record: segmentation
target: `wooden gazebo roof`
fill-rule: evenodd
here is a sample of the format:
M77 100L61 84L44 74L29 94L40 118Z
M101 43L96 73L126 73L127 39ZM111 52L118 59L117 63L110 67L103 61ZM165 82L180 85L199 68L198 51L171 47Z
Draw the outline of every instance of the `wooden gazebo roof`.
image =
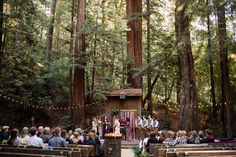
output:
M143 96L142 95L142 90L140 89L136 89L132 88L130 89L126 89L114 90L110 92L108 92L107 91L106 96L110 97L114 97L122 95L126 95L124 96L128 97L126 96L130 97L128 96L134 97L132 96L137 97Z

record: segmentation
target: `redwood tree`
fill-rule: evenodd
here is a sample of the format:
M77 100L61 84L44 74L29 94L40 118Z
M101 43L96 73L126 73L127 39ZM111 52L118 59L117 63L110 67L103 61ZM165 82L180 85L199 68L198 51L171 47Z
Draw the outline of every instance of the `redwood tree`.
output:
M73 114L73 123L78 125L83 128L85 122L84 120L85 116L84 111L85 95L85 71L84 67L85 63L84 57L85 49L85 34L83 33L84 29L85 21L85 14L86 0L78 0L77 7L77 15L76 30L75 49L75 64L76 64L74 68L74 88L73 93L74 91L73 98L73 106L72 110Z
M2 46L3 48L2 44L3 44L2 40L3 32L3 19L4 21L3 15L3 11L4 1L2 0L0 2L0 68L2 67L2 63L3 53ZM1 73L1 69L0 70Z
M179 99L180 111L179 113L180 117L179 125L180 129L190 130L193 129L197 129L198 127L198 106L197 101L196 84L194 66L194 60L193 58L190 37L190 21L188 13L189 5L190 1L188 0L176 0L175 21L175 28L177 44L178 61L179 67L179 91L178 95Z
M127 4L126 9L127 14L130 19L128 22L128 26L130 29L131 30L127 32L127 39L128 43L127 54L129 60L130 58L130 63L129 63L127 68L128 72L128 76L127 83L130 84L130 87L135 88L141 88L142 82L141 76L137 76L134 71L141 67L142 63L142 20L139 14L142 12L142 0L127 0L126 3Z
M47 40L46 56L46 63L49 64L50 64L51 60L51 54L53 39L53 34L54 28L55 16L57 1L58 0L53 0L51 5L50 20L48 29Z
M218 26L218 38L220 50L220 60L221 78L221 82L222 98L222 102L223 118L224 128L226 128L226 131L227 137L231 138L232 136L232 111L231 96L230 79L229 74L228 57L228 53L227 34L226 28L225 9L225 3L227 3L223 0L215 0L216 10L217 8Z
M215 89L214 72L212 58L212 53L211 36L212 36L211 33L210 15L211 11L209 5L209 0L206 0L207 12L207 24L208 34L208 38L207 51L209 58L210 77L211 91L212 107L212 122L215 124L217 121L217 115L216 102Z

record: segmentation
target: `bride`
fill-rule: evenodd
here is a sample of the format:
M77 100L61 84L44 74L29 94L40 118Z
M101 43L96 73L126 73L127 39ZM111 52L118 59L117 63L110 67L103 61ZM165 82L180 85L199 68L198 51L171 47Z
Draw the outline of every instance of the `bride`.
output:
M114 121L114 129L116 134L120 134L120 124L119 117L117 116Z

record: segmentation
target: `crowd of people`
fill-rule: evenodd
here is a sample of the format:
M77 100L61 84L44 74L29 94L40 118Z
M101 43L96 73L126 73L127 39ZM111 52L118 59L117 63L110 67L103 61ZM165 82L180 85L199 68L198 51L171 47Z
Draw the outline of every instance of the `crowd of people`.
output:
M150 143L160 143L168 145L185 144L192 144L209 143L218 142L218 141L213 135L212 130L208 129L204 131L190 131L188 132L184 130L180 130L176 132L172 131L164 131L152 132L148 133L148 136L141 139L139 143L139 147L142 151L143 153L148 152L149 152L149 149Z
M101 141L100 137L96 135L96 131L93 129L87 132L77 127L74 131L70 130L61 129L60 127L56 127L52 129L50 127L46 127L40 126L38 128L34 127L29 128L24 126L20 132L18 129L14 129L7 127L9 126L3 126L0 130L0 144L6 144L14 146L40 147L44 148L57 147L68 147L68 144L79 144L94 145L95 150L96 156L103 156L103 150Z
M103 138L106 133L111 133L121 134L125 141L128 135L127 128L130 128L135 131L135 139L140 140L139 145L140 149L144 152L148 152L150 143L162 143L168 145L185 144L189 144L210 143L216 140L213 135L212 130L198 131L190 131L180 130L176 132L172 131L159 131L158 127L159 123L155 117L149 116L136 116L136 118L132 120L134 126L130 127L131 125L131 120L128 118L125 120L119 118L119 116L114 116L111 123L106 116L99 118L93 118L92 125L88 129L84 130L80 128L76 128L75 130L67 130L56 127L52 129L48 127L39 126L38 128L34 127L29 128L24 126L20 131L17 129L10 128L7 126L0 127L0 143L5 144L16 146L25 145L31 147L68 147L68 144L81 144L94 145L96 152L102 156L103 152L102 143L104 142Z

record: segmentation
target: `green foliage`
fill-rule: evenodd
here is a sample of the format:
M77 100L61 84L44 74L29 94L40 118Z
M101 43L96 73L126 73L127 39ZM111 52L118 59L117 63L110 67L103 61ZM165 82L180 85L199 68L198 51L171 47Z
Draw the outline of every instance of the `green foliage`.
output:
M144 98L147 93L147 72L148 68L147 59L147 36L146 18L148 14L145 5L143 5L143 14L135 14L127 18L125 1L110 0L102 1L88 1L86 8L86 22L84 31L86 35L86 52L84 52L86 64L84 65L78 62L74 63L74 61L80 61L80 57L74 55L70 50L72 26L71 20L72 2L63 0L58 1L54 29L52 57L52 61L49 68L45 63L45 52L47 40L47 32L49 20L50 0L7 0L4 5L4 21L3 36L4 42L0 82L0 86L1 92L20 100L42 106L57 106L62 105L55 100L62 95L67 106L71 87L71 81L70 70L75 66L84 66L86 73L86 97L88 102L100 102L106 100L105 93L114 89L125 88L129 86L126 82L127 78L127 66L130 61L126 54L127 44L126 37L127 29L127 20L141 16L143 17L143 67L135 69L137 75L143 77L143 88ZM152 83L156 77L157 81L153 88L152 93L154 108L163 105L168 108L173 109L178 107L176 97L177 93L178 69L178 61L176 49L174 18L174 6L168 1L151 1L151 6L150 10L151 20L151 71ZM221 85L219 49L217 41L217 24L215 20L215 10L213 5L210 5L211 9L211 36L207 35L206 22L206 12L207 8L204 1L191 1L187 11L191 16L191 36L192 48L195 62L198 102L201 113L211 116L211 97L210 92L209 61L211 58L213 62L216 97L218 106L221 100ZM227 1L227 18L229 41L229 56L230 74L232 90L235 94L236 88L236 80L235 21L235 1ZM168 118L164 118L161 123L165 128L170 126ZM210 54L207 49L207 39L211 38L212 47ZM73 39L82 33L74 34ZM94 74L94 83L92 78ZM234 105L236 101L234 97Z

